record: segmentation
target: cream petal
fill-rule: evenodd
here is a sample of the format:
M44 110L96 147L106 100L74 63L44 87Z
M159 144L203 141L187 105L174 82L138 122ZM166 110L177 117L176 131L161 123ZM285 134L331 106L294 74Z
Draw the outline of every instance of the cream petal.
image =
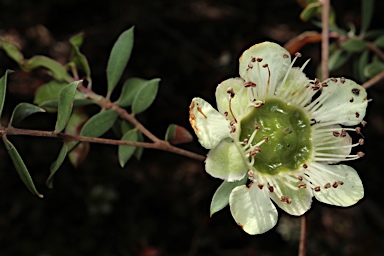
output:
M322 95L325 94L328 96L325 101L323 101L321 106L313 113L313 117L316 121L337 123L350 126L359 124L363 119L365 115L368 102L366 90L361 86L355 83L354 81L346 79L344 83L341 82L342 79L337 79L337 82L330 80L327 87L323 87Z
M329 204L337 206L341 206L345 207L350 206L355 204L364 197L364 190L363 185L356 171L352 167L345 165L326 165L317 163L313 166L316 170L315 175L319 177L323 180L330 183L330 187L326 189L325 186L327 184L320 184L320 191L313 191L314 195L318 201Z
M241 55L239 62L239 72L241 77L246 81L251 81L257 84L256 88L257 94L260 100L263 100L263 96L268 95L274 95L277 84L282 81L288 70L291 62L291 60L289 52L278 44L270 42L264 42L252 46ZM268 64L269 69L263 65ZM257 59L262 59L260 63Z
M223 140L214 148L210 150L207 156L205 163L205 168L207 172L212 176L218 178L228 181L236 181L242 179L248 171L248 167L245 161L243 153L239 151L238 146L232 140L228 139L229 140Z
M228 118L230 121L234 120L229 107L230 105L229 100L229 96L227 92L228 88L232 88L235 94L235 95L231 101L231 106L232 112L235 116L237 118L244 112L247 106L248 102L247 91L244 87L244 80L241 78L231 78L224 81L217 86L215 95L217 103L217 107L220 113L224 115L226 113L228 114Z
M230 208L232 215L236 222L243 230L249 234L262 234L273 228L276 224L278 215L276 208L271 201L268 194L269 192L266 188L260 189L255 183L249 187L245 185L239 186L233 189L229 199Z
M216 110L208 103L204 100L200 98L194 98L190 106L190 115L189 120L198 138L201 145L207 149L211 149L218 145L220 141L229 136L230 132L230 126L228 120Z
M302 69L297 68L293 68L289 70L287 78L284 83L279 83L277 87L277 91L280 96L290 101L298 104L305 105L311 101L311 97L307 97L303 98L303 94L307 94L306 87L310 82L305 73L300 70Z
M287 213L295 216L299 216L303 214L310 209L312 201L312 195L313 197L312 190L308 187L298 188L299 184L304 184L298 180L297 182L276 180L275 183L276 187L274 188L274 192L270 192L270 196L277 205ZM296 188L296 190L286 185L287 182L289 185Z

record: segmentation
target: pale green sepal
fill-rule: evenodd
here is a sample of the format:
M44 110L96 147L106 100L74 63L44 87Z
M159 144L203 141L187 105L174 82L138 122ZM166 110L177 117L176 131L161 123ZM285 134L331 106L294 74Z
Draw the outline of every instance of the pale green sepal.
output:
M331 183L331 187L327 189L323 188L325 184L321 184L319 192L314 191L313 193L317 200L321 202L337 206L347 207L355 204L364 197L364 190L363 185L356 171L352 167L345 165L325 165L316 163L319 173L316 174L319 176L324 174L325 178ZM339 184L336 188L333 186L334 182L343 182L343 185Z
M242 54L239 60L239 72L241 77L246 81L251 81L257 84L256 89L260 97L267 94L269 89L269 85L275 85L278 81L282 81L289 67L291 60L289 52L278 44L270 42L264 42L252 46ZM266 64L268 64L269 69L262 67ZM263 59L259 63L257 59ZM273 94L273 91L268 92Z
M268 190L265 186L262 190L256 184L252 184L249 188L245 185L239 186L233 189L230 195L229 200L230 209L233 217L238 225L246 232L251 235L264 233L276 226L278 215L276 208L270 199Z
M217 104L218 111L223 115L226 113L228 114L227 118L231 121L234 120L230 109L230 105L234 115L238 118L246 109L248 102L247 90L244 87L244 80L241 78L231 78L224 81L217 86L215 95ZM228 88L232 88L235 94L234 98L231 101L231 105L229 102L230 96L227 92Z
M210 150L207 156L205 163L205 168L208 173L213 177L222 179L228 181L236 181L242 179L248 171L248 167L244 159L243 153L239 151L238 147L234 142L229 139L223 140L214 148Z
M210 149L216 147L220 141L227 137L229 137L230 131L229 121L209 104L204 100L200 98L194 98L190 106L190 115L189 120L198 138L201 145L207 149Z
M366 89L354 82L354 81L346 79L344 83L341 82L341 79L337 79L337 82L329 81L327 82L328 86L323 88L322 94L326 93L330 95L323 103L319 109L313 113L313 117L316 121L324 123L333 121L342 125L350 126L359 124L363 119L366 113L367 104L368 104Z
M244 177L243 179L238 181L232 182L224 181L218 188L214 194L211 202L210 209L210 216L211 216L215 213L221 210L229 204L229 197L233 189L238 186L246 184L248 177Z
M275 184L279 187L274 189L274 192L270 192L270 196L273 201L282 209L289 214L296 216L300 216L310 209L312 201L312 190L308 187L304 188L298 188L299 184L303 183L299 181L295 182L287 181L284 182L289 182L292 186L297 188L296 190L289 187L279 180L276 180ZM289 204L281 200L281 196L285 196L291 200ZM281 191L282 195L277 195L276 191Z

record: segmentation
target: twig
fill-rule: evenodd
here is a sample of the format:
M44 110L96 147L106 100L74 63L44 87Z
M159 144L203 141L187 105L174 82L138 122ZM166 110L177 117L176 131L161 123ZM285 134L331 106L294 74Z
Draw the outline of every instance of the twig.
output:
M378 47L373 43L369 42L366 42L366 44L371 51L372 51L382 59L384 60L384 52Z
M382 71L382 72L378 74L366 82L362 84L363 87L367 89L368 88L372 86L377 83L383 79L384 79L384 71Z
M329 49L329 18L330 0L319 0L322 5L322 33L321 54L321 67L322 75L321 80L323 81L329 77L328 63Z
M300 242L299 251L298 255L301 256L305 256L306 254L307 244L306 246L307 234L307 215L305 214L301 216L301 223L300 238Z

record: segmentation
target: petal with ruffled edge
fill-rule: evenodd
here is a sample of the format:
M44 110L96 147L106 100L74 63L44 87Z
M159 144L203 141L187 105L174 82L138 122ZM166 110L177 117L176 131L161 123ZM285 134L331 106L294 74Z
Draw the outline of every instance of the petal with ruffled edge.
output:
M263 96L270 95L270 96L274 95L278 83L282 81L288 70L291 62L291 60L289 52L278 44L269 42L264 42L255 45L246 50L239 59L239 72L241 77L246 81L251 81L256 83L257 98L263 101ZM268 68L264 65L268 64Z
M207 172L212 176L218 178L228 181L234 181L242 179L248 171L248 168L243 155L239 150L237 144L230 139L226 140L223 140L214 148L210 150L207 156L205 163L205 168Z
M244 87L244 80L241 78L231 78L224 81L217 86L215 94L217 103L217 107L220 113L224 115L226 113L228 114L228 118L230 121L234 120L229 107L230 105L229 100L229 96L227 92L228 88L232 88L235 94L234 98L231 101L231 107L233 114L237 117L244 113L248 103L247 91Z
M278 215L276 208L270 199L268 194L269 192L266 188L260 189L256 184L252 184L249 188L245 185L239 186L233 189L229 199L230 208L232 215L236 222L243 230L249 234L262 234L273 228L276 224Z
M211 149L218 145L220 141L229 136L230 130L229 122L216 110L208 103L204 100L200 98L194 98L190 106L190 115L189 120L198 138L201 145L207 149Z
M299 216L303 214L310 209L312 201L312 195L313 197L312 190L308 187L304 186L298 189L299 184L304 184L299 181L295 182L289 181L284 181L289 184L296 189L294 189L288 186L282 182L276 179L275 184L274 192L270 192L270 196L277 205L287 213L295 216ZM282 196L285 197L282 200Z
M321 184L320 191L313 192L317 200L321 202L337 206L347 207L355 204L364 197L364 189L361 180L358 175L356 171L351 167L346 165L325 165L317 163L312 163L309 167L313 168L312 172L322 180L329 182L331 186L328 189L324 188L325 184Z
M341 82L341 79L337 79L337 82L330 80L327 87L323 87L322 95L320 97L325 97L321 105L313 114L314 119L321 122L332 122L344 125L355 125L361 122L365 115L368 102L366 90L361 86L355 83L354 81L346 79L344 83Z

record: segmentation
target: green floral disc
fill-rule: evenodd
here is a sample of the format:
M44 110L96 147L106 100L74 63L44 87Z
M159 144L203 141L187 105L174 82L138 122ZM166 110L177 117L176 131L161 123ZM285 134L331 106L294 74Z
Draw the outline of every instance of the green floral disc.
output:
M271 175L275 175L281 172L294 170L307 161L311 154L312 147L310 122L307 116L302 110L295 106L289 105L278 99L270 99L265 101L265 104L259 108L253 108L241 121L241 127L240 142L250 138L256 127L259 127L255 137L251 143L254 145L268 137L268 141L260 146L261 152L256 154L254 164L255 169L259 172Z

